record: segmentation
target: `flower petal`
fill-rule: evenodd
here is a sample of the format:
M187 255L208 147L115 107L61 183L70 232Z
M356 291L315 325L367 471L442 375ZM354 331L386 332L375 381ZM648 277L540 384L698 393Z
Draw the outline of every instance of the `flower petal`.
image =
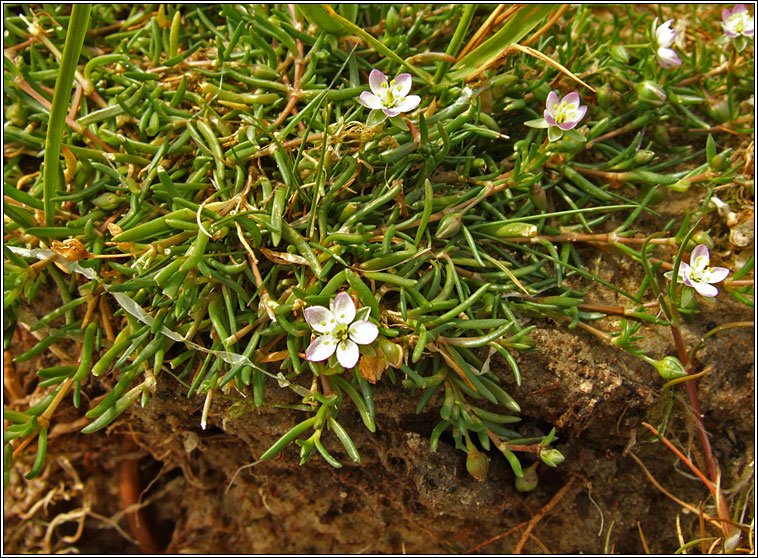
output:
M397 110L401 112L408 112L413 110L420 104L421 100L420 96L416 95L408 95L393 106L393 109Z
M671 23L675 20L671 19L664 23L659 26L656 30L656 37L659 47L669 47L673 44L676 39L676 31L671 28Z
M747 11L746 5L742 4L738 4L736 5L735 5L732 11L732 14L735 14Z
M550 113L548 109L546 109L543 114L544 117L547 123L552 126L557 126L556 122L553 117Z
M578 106L580 103L580 97L578 93L576 92L572 92L568 94L561 100L564 102L568 104L569 105L573 105Z
M305 319L312 329L319 333L331 333L334 329L336 322L333 313L328 309L322 306L314 306L304 309Z
M663 67L667 69L671 66L678 66L682 64L682 62L675 51L670 48L662 47L658 49L657 54L660 62Z
M709 253L707 246L703 244L699 244L692 252L690 258L690 266L697 272L702 272L707 268L710 260Z
M715 297L719 292L717 288L707 283L699 282L694 282L692 286L703 296L708 297Z
M729 20L732 14L732 12L729 8L725 8L722 12L722 21L725 23Z
M379 109L383 108L383 104L380 98L374 94L368 91L363 91L359 98L359 102L364 106L371 109Z
M331 335L327 334L318 337L312 341L306 351L306 359L312 362L318 362L326 360L337 350L338 340Z
M386 83L387 79L385 75L380 71L374 68L369 75L369 85L372 92L376 95L380 97L382 96L382 84Z
M378 336L378 327L370 321L354 321L348 331L350 339L356 343L362 345L367 345L372 343Z
M588 107L583 105L579 106L576 110L576 122L577 122L581 121L584 117L588 109Z
M402 112L396 108L382 108L383 112L388 116L393 117L397 116Z
M558 124L558 127L562 130L566 131L574 128L578 124L578 120L574 120L576 121L568 121L561 124Z
M689 278L692 274L692 270L691 266L687 263L683 261L681 261L678 273L679 277L683 278Z
M551 91L548 95L546 101L546 106L548 111L552 112L560 102L560 97L555 91Z
M354 367L358 361L360 354L358 347L352 340L345 340L338 345L336 352L338 362L345 368L349 369Z
M409 92L411 88L412 84L412 79L411 74L407 73L400 73L395 79L393 95L397 98L401 98L406 96Z
M703 277L705 281L712 284L720 282L724 280L731 272L729 269L721 267L714 267L706 269L703 273Z
M348 293L343 291L339 293L331 303L331 310L337 322L337 323L348 325L355 319L356 309L352 299Z

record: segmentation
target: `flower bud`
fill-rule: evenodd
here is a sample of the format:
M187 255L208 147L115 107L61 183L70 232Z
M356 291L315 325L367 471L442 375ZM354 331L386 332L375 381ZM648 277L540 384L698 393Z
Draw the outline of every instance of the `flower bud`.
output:
M661 106L667 101L667 94L655 83L647 79L638 85L637 90L638 99L642 102L656 106Z
M462 217L460 213L452 213L443 216L438 225L436 234L437 238L442 239L448 238L453 236L460 230L462 223Z
M559 450L552 448L544 448L540 453L540 457L543 462L548 466L555 467L561 463L566 459Z
M537 229L536 225L521 222L509 223L499 227L493 235L501 238L514 237L533 237L537 235Z
M656 368L663 379L670 380L682 377L687 376L686 370L681 362L675 357L671 356L667 356L660 360L651 362Z
M485 480L488 467L488 460L487 456L478 450L472 445L468 448L468 455L466 465L467 470L470 475L480 482Z
M624 65L628 64L630 58L628 50L622 45L614 45L611 49L611 58L615 61L619 63Z
M535 470L540 462L535 462L535 463L523 471L523 477L516 477L515 482L515 487L518 492L528 492L534 490L538 484L538 476Z
M597 98L598 104L603 110L607 110L611 105L613 98L613 90L609 83L607 83L597 89Z
M652 137L656 144L660 146L664 146L668 147L670 144L670 139L668 131L664 125L660 124L654 126L652 132Z
M394 6L391 6L388 11L385 19L387 32L390 34L394 34L397 30L400 23L400 19L397 11Z

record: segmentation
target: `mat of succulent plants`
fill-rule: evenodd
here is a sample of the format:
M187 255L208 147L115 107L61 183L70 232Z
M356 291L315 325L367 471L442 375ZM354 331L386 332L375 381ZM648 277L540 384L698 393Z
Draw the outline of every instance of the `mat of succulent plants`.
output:
M157 553L754 553L754 5L324 4L3 5L3 9L4 197L4 548L6 552Z

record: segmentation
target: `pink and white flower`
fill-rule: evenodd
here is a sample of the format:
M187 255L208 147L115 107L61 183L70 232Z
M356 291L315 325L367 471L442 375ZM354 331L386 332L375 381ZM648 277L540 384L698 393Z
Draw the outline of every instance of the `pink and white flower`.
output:
M704 244L700 244L692 251L689 264L682 261L679 268L678 275L685 285L692 287L700 294L707 297L715 297L718 293L718 289L712 285L723 281L730 273L729 269L721 267L708 267L710 259L708 248Z
M306 359L313 362L318 362L326 360L336 353L337 361L346 369L353 368L358 362L360 355L358 345L368 345L374 342L378 335L378 326L360 317L369 314L362 309L358 313L352 299L348 293L342 291L332 301L329 309L322 306L314 306L306 308L304 312L306 320L310 327L320 335L310 343L306 351Z
M369 84L371 91L364 91L359 98L359 102L366 107L373 110L382 110L388 117L395 117L401 113L408 112L414 109L420 104L421 98L417 95L408 95L412 85L412 79L410 73L402 73L388 83L387 78L381 71L374 69L369 74Z
M656 40L658 44L657 54L660 64L667 69L671 66L677 66L682 64L681 60L674 49L670 47L676 42L677 32L670 26L675 19L670 19L656 28L655 33Z
M730 37L735 37L742 35L749 37L754 37L754 20L744 4L736 4L732 10L725 8L722 13L722 24L726 35Z
M587 107L580 104L580 95L576 92L571 92L561 99L556 92L551 91L546 100L546 108L544 111L544 118L550 126L558 126L561 130L565 131L573 129L579 123L586 113Z

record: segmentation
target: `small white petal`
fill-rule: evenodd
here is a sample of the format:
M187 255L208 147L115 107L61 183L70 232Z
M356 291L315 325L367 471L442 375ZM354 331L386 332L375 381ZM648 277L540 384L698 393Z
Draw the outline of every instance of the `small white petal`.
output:
M393 92L396 98L401 98L406 96L410 91L412 84L412 76L408 73L402 73L397 76L394 81L395 82L394 86L395 90Z
M673 49L669 48L662 47L658 49L657 54L660 62L663 67L667 69L671 66L678 66L682 64L681 60L678 55Z
M692 251L690 259L690 264L694 271L701 272L707 268L710 260L709 256L709 252L707 248L704 244L700 244Z
M378 337L378 327L374 324L368 321L354 321L349 328L349 335L350 339L359 344L364 345L370 344Z
M330 333L333 331L336 324L334 316L330 310L322 306L311 306L313 307L306 308L304 312L306 320L310 327L319 333Z
M355 319L356 310L355 306L349 294L343 291L339 293L331 303L331 310L337 322L338 323L348 325Z
M377 96L382 97L383 93L382 84L388 82L386 77L380 70L373 69L369 75L369 85L372 92Z
M697 291L697 292L704 296L709 297L713 297L717 296L718 292L719 292L717 288L707 283L700 282L696 282L692 284Z
M678 274L680 278L687 279L692 276L692 269L689 264L681 260Z
M316 338L309 346L306 351L306 359L313 362L319 362L327 359L337 350L338 340L331 335L323 335Z
M717 283L722 281L729 275L730 271L729 269L721 267L714 267L706 269L703 273L703 277L705 281L712 284Z
M400 112L408 112L413 110L419 105L421 100L420 96L416 95L409 95L396 103L392 108Z
M358 347L352 340L346 340L338 345L336 353L338 362L345 368L348 369L353 368L358 361L360 354Z
M380 98L374 94L368 91L363 91L359 98L359 102L364 106L371 109L380 109L384 106Z

